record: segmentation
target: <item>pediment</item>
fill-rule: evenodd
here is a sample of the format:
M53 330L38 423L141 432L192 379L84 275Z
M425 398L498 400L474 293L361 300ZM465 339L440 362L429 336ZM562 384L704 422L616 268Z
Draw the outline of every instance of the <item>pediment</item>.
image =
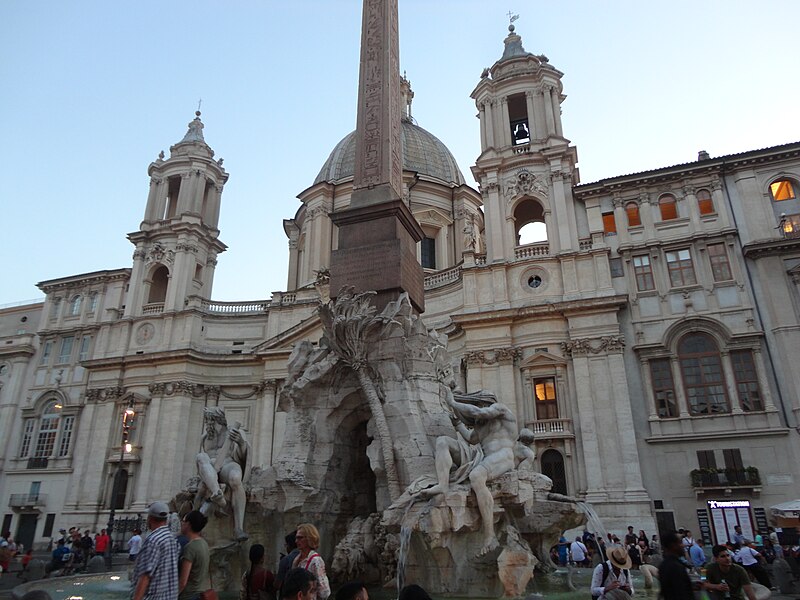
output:
M567 364L565 358L546 352L538 352L523 361L520 365L520 368L525 369L530 369L544 367L549 367L564 366Z
M452 224L453 220L444 212L435 208L427 208L412 213L413 215L420 224L426 224L440 227Z

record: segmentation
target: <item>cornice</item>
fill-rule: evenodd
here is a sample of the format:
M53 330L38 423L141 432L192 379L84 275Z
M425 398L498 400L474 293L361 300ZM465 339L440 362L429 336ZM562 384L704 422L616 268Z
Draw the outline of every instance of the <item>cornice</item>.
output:
M105 283L129 278L131 273L131 268L124 268L120 269L98 271L50 280L43 281L36 284L38 288L47 294L57 290L78 286L76 285L84 286L99 283Z

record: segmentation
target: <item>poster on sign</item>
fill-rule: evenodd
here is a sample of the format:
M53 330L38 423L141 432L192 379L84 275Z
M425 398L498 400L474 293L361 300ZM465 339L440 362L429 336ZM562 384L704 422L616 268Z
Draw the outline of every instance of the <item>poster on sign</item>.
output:
M741 526L743 535L748 539L753 540L755 535L755 530L750 511L750 502L746 500L728 500L724 501L710 500L706 502L709 509L714 530L714 536L716 543L721 544L733 539L736 525Z

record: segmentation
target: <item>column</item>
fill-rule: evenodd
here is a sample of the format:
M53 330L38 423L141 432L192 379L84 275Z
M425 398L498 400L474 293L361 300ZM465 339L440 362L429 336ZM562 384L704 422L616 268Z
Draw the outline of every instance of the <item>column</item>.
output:
M555 127L555 133L559 136L563 137L563 133L561 121L560 108L560 102L559 93L556 87L551 87L551 104L552 108Z
M478 104L479 113L480 131L481 149L484 150L489 146L486 135L486 122L487 114L485 108L485 101L483 101Z
M619 441L622 460L621 468L624 474L624 484L627 492L636 491L645 495L636 440L636 436L630 434L634 429L630 397L622 351L612 351L607 355L608 367L611 378L612 400L614 408L615 421L617 425L617 437Z
M509 113L508 108L508 100L506 96L500 99L501 105L501 118L502 142L504 148L512 145Z
M533 113L535 132L535 138L539 140L543 140L547 138L543 90L537 89L532 92L533 98Z
M580 432L575 432L580 440L587 483L587 497L591 500L592 494L599 495L604 499L605 485L598 437L601 433L597 430L597 423L595 415L594 397L587 355L573 353L572 361L575 381L578 417L580 421ZM603 436L607 432L602 432Z
M734 414L740 414L745 413L741 407L735 382L735 376L733 370L729 351L721 351L721 359L725 381L725 387L729 400L731 408L731 412Z
M157 206L157 195L161 178L151 177L147 202L145 212L144 220L149 221L154 221L160 219L162 215L158 215L156 210Z
M684 196L681 202L686 210L691 222L692 230L696 231L700 231L702 227L698 205L695 193L696 191L694 187L690 185L685 185L683 188L683 192Z
M720 178L715 178L712 182L711 189L712 187L712 200L716 211L720 218L722 226L727 227L731 226L731 220L729 212L730 208L725 202L722 190L722 184Z
M658 409L653 389L651 372L649 366L649 361L645 359L640 359L640 369L642 377L642 383L645 397L647 400L649 412L648 420L652 422L659 420Z
M175 217L178 217L185 212L191 212L191 203L193 188L193 178L191 172L180 173L181 181L175 213Z
M211 201L211 207L209 211L209 215L207 225L215 229L218 229L220 211L221 207L221 196L223 189L223 184L214 184Z
M486 185L488 197L484 208L487 212L485 224L486 231L487 253L487 263L500 262L504 261L503 234L502 229L506 224L501 211L501 202L499 196L499 185L493 182Z
M292 237L288 240L289 252L289 263L288 272L287 291L292 291L298 288L298 272L297 274L298 264L298 242L296 233L293 232Z
M556 234L557 230L557 223L553 220L552 210L545 210L543 214L545 224L548 235L548 241L550 248L550 253L555 254L561 250L561 246L559 236Z
M764 368L763 357L760 348L755 348L753 351L753 359L756 371L758 384L764 403L764 407L767 412L774 412L777 410L775 405L774 405L767 377Z
M493 108L495 101L493 100L486 100L484 105L486 116L486 127L487 147L496 148L498 144L495 138L494 130L495 130L494 124L495 112Z
M543 99L545 111L546 125L546 138L554 134L556 130L555 127L555 120L551 95L552 86L543 86Z
M555 209L558 226L558 234L561 250L577 250L577 236L571 226L570 220L567 213L567 204L566 193L564 187L564 173L558 169L551 172L552 190L552 201ZM550 239L550 233L548 230L548 239Z
M652 240L657 237L655 231L654 202L647 193L645 191L639 195L639 208L640 216L645 235L645 240Z
M617 230L618 242L620 246L630 242L630 235L628 229L627 214L624 207L624 202L619 193L615 193L612 201Z
M679 414L680 418L689 418L688 399L683 384L679 360L677 356L671 356L670 359L671 372L679 409Z
M539 124L535 114L535 107L534 94L532 90L529 90L525 92L528 121L529 134L532 140L539 138Z
M124 316L128 317L140 314L142 305L144 300L143 296L144 288L144 280L146 273L145 259L146 253L140 242L133 254L133 266L130 279L131 284L129 293L125 305L125 309Z

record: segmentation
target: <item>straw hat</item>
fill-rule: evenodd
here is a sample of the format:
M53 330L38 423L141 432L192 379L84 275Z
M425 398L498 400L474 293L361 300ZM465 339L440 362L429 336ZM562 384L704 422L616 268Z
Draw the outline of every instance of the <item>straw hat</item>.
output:
M612 565L620 569L630 569L632 565L631 559L626 550L621 546L615 546L607 548L606 553L608 559Z

